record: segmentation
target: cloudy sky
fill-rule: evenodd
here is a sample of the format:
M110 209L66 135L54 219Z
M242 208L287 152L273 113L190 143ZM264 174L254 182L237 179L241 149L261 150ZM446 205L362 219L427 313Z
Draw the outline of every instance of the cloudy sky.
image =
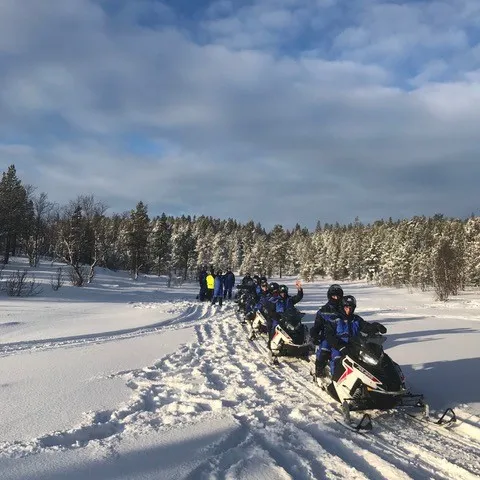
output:
M348 223L359 217L362 222L437 213L461 217L480 213L480 2L476 0L411 1L367 0L167 0L1 0L0 5L0 165L3 171L13 162L22 181L48 193L50 199L64 204L79 194L93 194L117 212L132 209L140 199L149 205L149 214L204 214L222 218L259 221L268 228L279 222L288 228L297 222L312 229L318 221Z

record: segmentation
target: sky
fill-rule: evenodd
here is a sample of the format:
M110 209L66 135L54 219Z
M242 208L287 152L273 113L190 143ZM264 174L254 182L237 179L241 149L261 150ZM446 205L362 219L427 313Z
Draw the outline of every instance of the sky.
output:
M48 193L50 200L63 204L81 194L93 194L117 213L134 208L140 199L149 206L149 214L200 215L258 221L268 228L276 224L314 228L317 221L349 223L357 217L365 223L388 217L401 218L439 213L460 218L479 213L477 180L480 176L478 129L480 92L480 4L475 0L412 1L288 0L215 1L97 0L49 0L37 2L2 1L0 5L0 166L4 172L13 162L22 181Z

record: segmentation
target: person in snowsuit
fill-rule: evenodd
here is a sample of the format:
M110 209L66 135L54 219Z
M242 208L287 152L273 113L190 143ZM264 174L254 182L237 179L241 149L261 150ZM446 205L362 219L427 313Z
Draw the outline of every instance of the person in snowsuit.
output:
M268 311L267 307L267 303L270 297L270 292L268 283L266 279L260 281L260 291L256 297L256 303L253 311L260 311L265 317Z
M229 268L224 276L224 299L229 299L229 301L232 297L232 290L235 284L235 276L233 272L232 272Z
M236 299L239 307L239 311L245 315L245 319L249 318L253 312L256 297L255 294L256 287L252 277L247 273L242 280L241 284L237 285Z
M316 377L325 377L325 368L331 358L331 348L325 337L325 329L326 323L331 321L343 313L342 304L342 300L344 292L341 286L337 284L332 284L327 291L327 302L317 311L314 324L310 331L310 336L314 344L318 346L316 353L315 372Z
M358 315L354 314L356 307L356 299L351 295L343 296L342 303L343 310L342 314L326 323L325 334L326 340L331 347L331 359L330 366L332 379L336 380L339 375L335 375L338 369L341 374L341 369L336 368L342 357L346 356L349 351L349 341L352 337L356 337L362 332L368 334L382 333L383 335L387 331L386 327L377 322L368 322Z
M213 305L215 305L217 300L218 300L220 308L222 306L224 290L224 279L221 271L217 271L214 281L214 288L213 295L211 303Z
M270 284L270 289L272 294L268 301L267 308L268 312L267 321L267 326L269 334L268 347L270 350L271 340L274 334L275 328L278 324L282 314L288 310L293 309L294 305L303 299L303 289L299 280L296 281L297 294L293 296L288 295L288 287L285 285L279 285L275 281Z
M199 274L199 283L200 289L199 293L198 298L200 301L204 301L206 296L207 288L206 279L207 273L205 268L202 268L202 269Z
M267 304L271 295L269 288L269 285L266 279L260 281L260 292L256 294L255 301L253 308L253 310L246 315L246 320L253 320L255 317L257 311L261 313L266 319L268 314L268 308Z
M207 288L205 297L208 301L212 301L213 297L214 291L215 278L213 274L213 271L211 271L207 274L206 279L206 284Z

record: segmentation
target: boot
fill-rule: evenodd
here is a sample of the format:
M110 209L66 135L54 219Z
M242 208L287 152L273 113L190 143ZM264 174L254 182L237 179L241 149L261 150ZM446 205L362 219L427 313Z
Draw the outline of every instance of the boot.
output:
M326 367L330 358L331 352L327 350L321 350L320 357L316 358L315 368L316 376L319 378L324 378L326 375Z
M318 378L324 378L326 375L325 369L326 367L326 363L322 361L324 359L318 359L317 357L315 364L315 376Z

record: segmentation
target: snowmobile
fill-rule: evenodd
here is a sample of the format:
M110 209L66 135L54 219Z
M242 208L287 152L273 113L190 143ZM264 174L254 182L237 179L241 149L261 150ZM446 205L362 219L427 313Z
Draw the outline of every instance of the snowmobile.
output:
M424 419L428 419L429 413L429 407L422 394L412 394L405 385L405 378L399 365L391 359L389 355L384 352L383 344L387 338L380 334L369 335L361 334L361 336L350 338L348 354L336 361L334 374L330 384L322 387L337 401L341 404L344 422L348 426L352 426L351 411L398 409L404 411L410 410L415 413L407 415L417 417L419 410ZM357 425L352 427L356 430L368 430L372 429L371 418L368 413L364 413ZM455 413L449 407L439 419L438 424L455 421Z
M305 314L297 309L293 308L281 314L278 325L275 327L273 335L270 342L270 349L274 362L278 361L277 357L282 356L297 357L307 359L312 351L312 345L309 339L307 327L302 323L302 319Z
M247 318L253 311L255 303L255 296L250 286L238 285L237 287L238 291L236 296L235 301L238 307L238 311L244 315L244 320L248 319Z
M249 334L249 339L252 340L256 338L257 334L268 334L267 322L262 312L257 310L252 312L246 316L248 323Z

